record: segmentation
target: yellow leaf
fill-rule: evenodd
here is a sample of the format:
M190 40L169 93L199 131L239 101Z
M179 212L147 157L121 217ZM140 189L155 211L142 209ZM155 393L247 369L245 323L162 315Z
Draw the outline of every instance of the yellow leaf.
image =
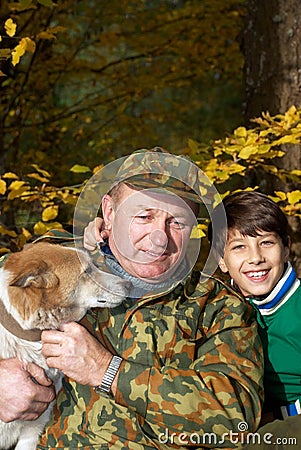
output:
M290 173L294 175L301 176L301 170L297 170L296 168L296 170L292 170Z
M287 195L288 200L289 204L295 204L301 200L301 191L299 190L295 190L297 191L288 192Z
M31 165L34 169L45 177L50 178L51 176L48 171L45 170L40 168L37 164L31 164Z
M34 225L34 233L37 235L41 235L45 233L51 229L59 229L63 228L61 224L57 222L53 222L49 223L46 224L40 221Z
M22 38L18 45L13 49L12 54L12 63L14 66L19 63L20 59L25 53L27 51L34 52L36 47L34 41L27 37L23 38Z
M2 176L2 178L18 179L19 177L15 174L11 172L6 172L8 173L4 173Z
M199 225L195 226L192 228L190 238L193 239L199 239L207 235L205 233L203 230L205 228L207 228L206 225L198 224Z
M14 36L16 32L17 26L10 17L9 19L7 19L4 26L5 28L5 30L8 36L12 37Z
M219 204L221 203L222 199L228 195L229 193L230 195L230 191L227 191L223 194L216 193L214 196L214 200L213 207L215 207Z
M6 182L4 180L0 180L0 194L3 195L5 194L6 190Z
M42 215L42 220L45 222L49 222L47 221L52 220L57 217L58 213L58 206L54 205L52 206L50 206L43 210Z
M19 63L20 59L25 53L25 49L23 45L19 44L14 48L14 49L12 52L12 62L13 66L17 65Z
M15 232L11 230L9 230L5 227L1 225L0 226L0 234L4 235L8 235L12 237L16 237L17 236L16 232Z
M97 172L103 168L105 166L102 164L99 165L93 168L93 174L97 173Z
M58 27L51 27L39 33L37 37L40 39L56 39L56 34L59 32L63 32L67 29L66 28L61 26L56 26Z
M282 200L278 197L274 197L276 196L269 195L269 198L275 202L276 203L280 202Z
M239 137L246 137L247 135L247 131L245 127L238 127L234 132L234 136Z
M229 173L233 174L236 173L241 173L241 174L245 172L246 169L247 168L239 164L233 163L228 166Z
M47 225L40 221L35 224L33 230L34 228L34 234L37 235L41 235L47 232Z
M27 186L23 186L19 189L15 189L10 192L7 197L8 200L12 200L16 198L19 198L23 196L26 197L29 193L28 188Z
M280 199L284 201L285 199L286 201L286 193L285 193L281 191L275 191L276 196L280 198Z
M192 139L188 139L188 146L193 153L196 154L198 151L199 147L198 143L194 140Z
M25 181L14 181L9 185L9 189L12 190L17 190L21 188L25 183Z
M293 135L289 134L291 135L286 135L273 142L273 146L276 146L284 144L299 144L300 142L300 137L296 136L297 135Z
M33 178L43 183L47 183L49 180L49 178L46 178L41 176L37 173L31 173L26 175L30 178Z
M238 156L243 159L247 159L252 155L258 153L258 147L254 146L246 146L239 152Z
M36 43L31 39L27 37L25 38L24 38L20 41L23 42L24 40L24 43L26 51L28 51L32 53L34 53L36 49Z
M32 236L31 234L26 228L22 227L22 234L25 238L27 242L31 237Z

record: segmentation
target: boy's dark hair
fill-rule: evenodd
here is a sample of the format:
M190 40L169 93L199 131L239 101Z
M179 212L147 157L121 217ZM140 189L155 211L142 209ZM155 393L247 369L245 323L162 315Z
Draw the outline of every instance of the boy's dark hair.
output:
M214 243L214 247L220 257L224 255L224 249L227 239L227 230L236 229L243 235L255 237L259 235L261 231L276 233L281 238L282 242L285 247L289 247L288 221L286 216L278 205L266 195L255 191L241 191L227 196L223 200L213 211L210 223L208 229L208 238L211 243ZM219 220L222 210L225 210L227 221L227 228L226 230L224 222Z

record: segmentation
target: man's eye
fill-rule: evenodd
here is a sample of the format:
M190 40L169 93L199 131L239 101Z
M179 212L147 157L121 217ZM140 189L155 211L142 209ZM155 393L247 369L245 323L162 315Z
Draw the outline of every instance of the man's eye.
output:
M149 215L145 214L142 214L135 216L135 219L139 221L149 221L153 218Z
M187 224L182 221L176 220L177 219L172 219L169 221L169 225L174 228L181 229L185 228L186 225Z

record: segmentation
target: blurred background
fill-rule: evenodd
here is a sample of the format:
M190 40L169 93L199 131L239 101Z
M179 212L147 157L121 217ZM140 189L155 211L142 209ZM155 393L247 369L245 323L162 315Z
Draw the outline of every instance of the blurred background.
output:
M158 145L176 154L187 154L206 172L222 195L236 189L257 188L275 198L290 215L296 261L300 254L300 176L301 172L300 131L300 72L297 47L301 41L297 1L249 0L113 0L109 2L100 0L22 0L16 1L2 0L0 7L0 85L1 93L0 116L0 245L2 254L12 248L21 248L27 240L54 227L67 227L71 225L73 208L84 183L102 165L140 148L150 148Z

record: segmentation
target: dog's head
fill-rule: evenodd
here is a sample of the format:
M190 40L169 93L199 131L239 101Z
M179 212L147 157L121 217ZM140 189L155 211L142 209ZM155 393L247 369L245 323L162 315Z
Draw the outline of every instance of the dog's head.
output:
M100 270L94 265L87 251L42 242L37 244L29 244L22 251L9 256L1 270L0 283L5 294L1 296L7 310L20 324L25 330L34 328L43 329L57 328L60 324L81 319L90 307L114 307L121 303L129 293L130 283L116 276Z

